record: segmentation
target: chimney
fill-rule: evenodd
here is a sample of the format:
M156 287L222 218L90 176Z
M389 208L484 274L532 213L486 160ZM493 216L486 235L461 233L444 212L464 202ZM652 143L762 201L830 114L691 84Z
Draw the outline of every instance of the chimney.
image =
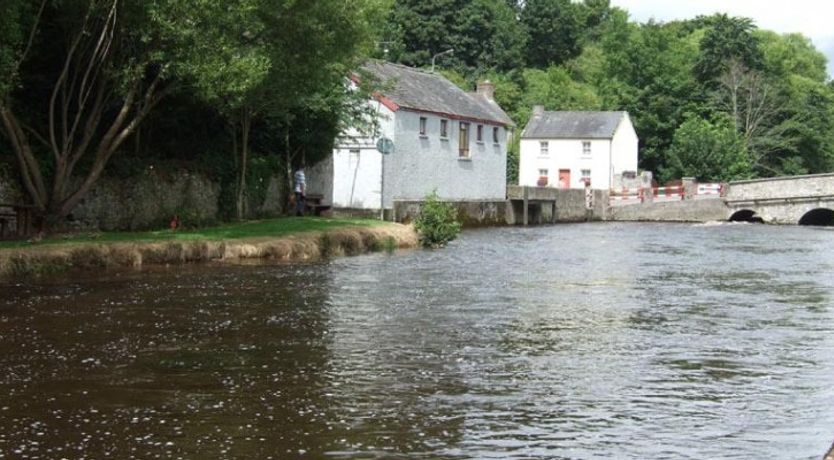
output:
M483 96L490 101L494 101L494 97L495 87L493 83L488 80L477 83L477 94Z
M543 105L534 105L533 107L533 111L532 113L533 117L540 117L543 115L545 110Z

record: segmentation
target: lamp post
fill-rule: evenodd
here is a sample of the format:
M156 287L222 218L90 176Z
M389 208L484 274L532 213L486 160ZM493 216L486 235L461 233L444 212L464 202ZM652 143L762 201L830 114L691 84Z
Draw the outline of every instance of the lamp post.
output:
M454 53L454 49L449 49L447 50L436 54L432 57L431 66L431 72L434 73L435 69L435 62L437 58L445 55L449 55Z

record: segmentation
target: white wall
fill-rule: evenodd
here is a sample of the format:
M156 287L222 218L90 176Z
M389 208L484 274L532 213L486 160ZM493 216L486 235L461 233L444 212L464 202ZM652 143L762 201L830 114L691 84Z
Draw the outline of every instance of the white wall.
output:
M483 124L483 143L476 140L478 123L470 122L470 159L461 159L459 155L459 120L448 119L448 138L440 138L440 121L445 117L400 109L395 116L395 151L385 157L384 207L391 208L394 199L411 200L421 199L436 189L441 199L454 200L505 200L506 191L507 129L499 126L499 143L493 143L492 130L495 125ZM420 117L427 118L427 128L425 137L419 134Z
M611 188L613 176L624 171L637 171L638 139L628 115L624 117L616 130L612 140L604 139L553 139L547 140L549 146L547 155L541 155L540 139L522 139L520 145L519 186L536 186L540 169L548 169L549 186L558 187L559 169L569 169L571 173L570 188L584 188L581 171L585 169L591 170L591 185L593 189L607 190ZM583 155L583 141L589 141L591 145L591 156Z
M549 186L557 187L559 179L559 170L566 169L571 171L569 188L584 188L586 184L582 180L582 170L587 169L591 171L591 185L593 189L601 189L606 190L610 188L610 178L609 159L611 144L611 140L588 140L591 144L591 154L587 156L583 154L583 140L548 140L548 155L542 155L540 145L543 140L533 139L522 139L520 149L519 185L528 186L536 186L539 176L539 169L548 169Z
M638 167L638 138L631 121L628 115L624 115L624 117L617 129L613 138L612 149L613 174L621 174L625 171L632 171L636 172Z
M338 208L367 209L379 209L381 200L381 182L382 154L377 151L375 146L376 138L363 135L355 129L351 129L337 140L337 145L332 155L312 168L308 168L308 193L323 195L322 203ZM385 136L394 140L394 113L378 102L372 101L368 103L378 114L379 130L377 137ZM359 150L358 156L352 153L351 150Z
M380 209L380 186L382 155L374 148L348 149L334 149L333 160L334 165L332 206L338 208L367 209ZM358 154L351 152L351 150L358 152Z

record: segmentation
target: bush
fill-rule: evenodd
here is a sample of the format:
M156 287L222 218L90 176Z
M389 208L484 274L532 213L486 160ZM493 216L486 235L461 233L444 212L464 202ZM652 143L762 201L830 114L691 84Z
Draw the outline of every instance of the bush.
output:
M453 205L439 201L436 191L433 191L431 194L427 195L423 204L419 215L415 220L415 226L420 236L420 241L423 246L435 248L443 246L450 241L455 239L460 232L461 226L457 219L457 213Z

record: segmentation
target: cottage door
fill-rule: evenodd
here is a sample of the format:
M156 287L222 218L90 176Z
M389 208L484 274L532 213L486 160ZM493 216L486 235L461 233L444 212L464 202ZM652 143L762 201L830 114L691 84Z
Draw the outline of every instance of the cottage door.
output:
M570 169L559 169L559 188L565 189L570 188Z

